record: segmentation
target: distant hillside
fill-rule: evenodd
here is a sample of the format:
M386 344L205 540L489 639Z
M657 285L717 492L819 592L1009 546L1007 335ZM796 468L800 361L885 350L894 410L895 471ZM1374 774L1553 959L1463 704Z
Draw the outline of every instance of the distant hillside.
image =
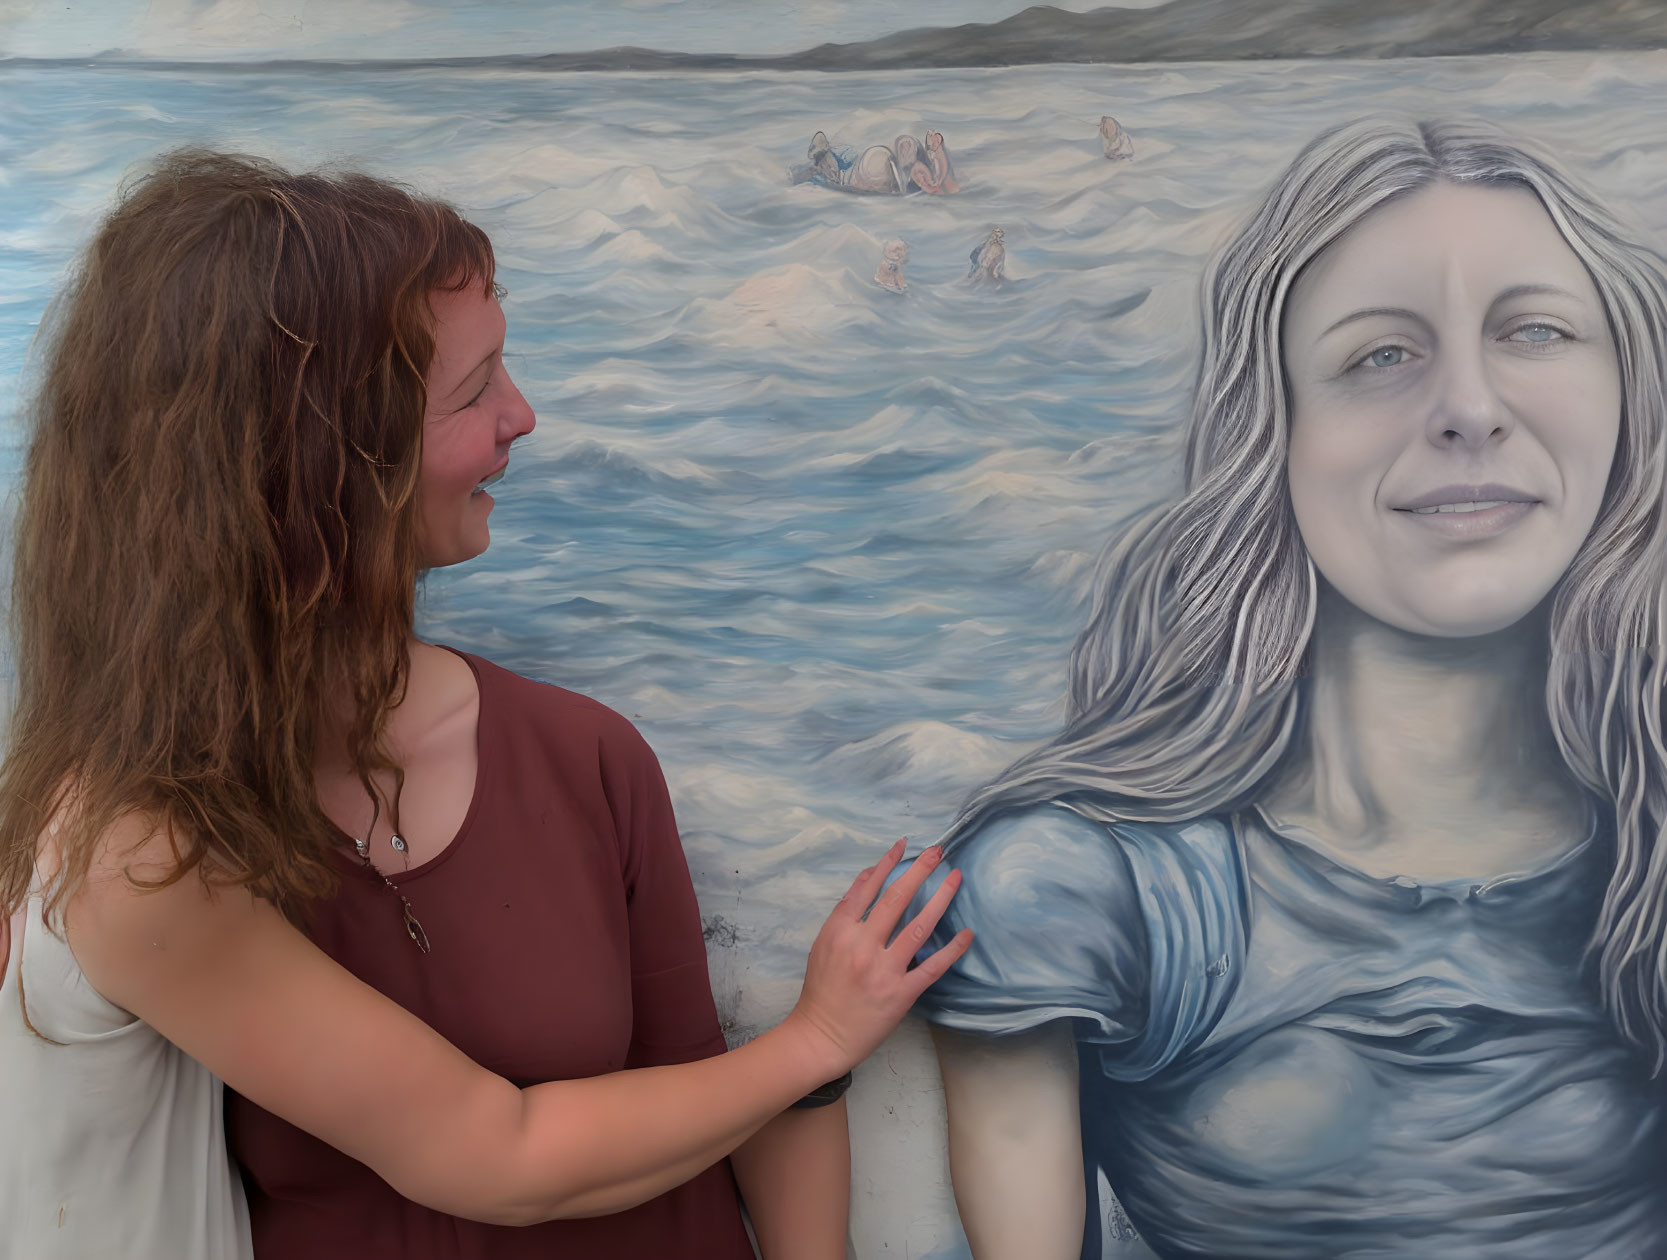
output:
M827 44L777 61L785 69L884 69L929 66L972 66L1059 62L1210 61L1316 57L1383 58L1546 51L1653 49L1667 47L1667 3L1621 0L1350 0L1174 0L1147 10L1107 8L1079 14L1041 5L994 24L908 31L876 42L846 45Z
M590 52L386 61L220 63L226 68L281 67L507 67L563 71L742 70L883 70L1058 63L1111 63L1315 58L1390 58L1555 51L1667 49L1667 0L1336 0L1171 0L1147 9L1104 8L1082 14L1039 5L998 23L915 29L863 43L821 45L799 53L776 56L690 54L637 48L614 48ZM204 67L202 62L157 62L116 54L51 62L13 58L0 64L106 64Z

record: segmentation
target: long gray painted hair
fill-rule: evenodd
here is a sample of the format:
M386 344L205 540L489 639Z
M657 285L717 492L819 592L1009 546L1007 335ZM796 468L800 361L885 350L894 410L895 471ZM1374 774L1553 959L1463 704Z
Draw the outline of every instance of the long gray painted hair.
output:
M1500 136L1473 126L1362 121L1330 131L1307 146L1214 260L1204 279L1204 355L1187 434L1184 495L1141 518L1115 540L1100 564L1091 619L1071 654L1068 717L1061 733L973 795L946 835L951 844L992 813L1053 801L1098 821L1188 819L1249 804L1290 746L1301 719L1303 669L1315 613L1317 578L1294 520L1285 479L1289 406L1280 360L1280 328L1286 298L1303 267L1379 206L1439 181L1527 188L1535 194L1595 282L1616 344L1624 398L1617 455L1596 524L1555 592L1550 618L1547 706L1561 753L1576 776L1616 807L1616 863L1592 941L1603 998L1620 1033L1662 1069L1667 1059L1667 721L1662 700L1667 679L1667 439L1667 270L1661 257L1547 160Z

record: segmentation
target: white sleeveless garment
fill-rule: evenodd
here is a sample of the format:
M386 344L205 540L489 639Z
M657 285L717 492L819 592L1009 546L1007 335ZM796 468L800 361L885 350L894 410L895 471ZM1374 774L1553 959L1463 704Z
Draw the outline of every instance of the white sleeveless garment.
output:
M107 1001L86 980L65 940L45 927L39 895L34 895L13 919L10 948L0 989L0 1260L252 1260L250 1230L241 1182L225 1147L221 1083L209 1071L136 1017ZM45 1041L26 1026L20 996L26 998L29 1020Z

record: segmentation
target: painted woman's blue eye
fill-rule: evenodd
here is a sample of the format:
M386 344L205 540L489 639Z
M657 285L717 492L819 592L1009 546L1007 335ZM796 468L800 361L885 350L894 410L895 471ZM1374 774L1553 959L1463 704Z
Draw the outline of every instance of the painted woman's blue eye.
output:
M1538 344L1542 344L1562 338L1563 334L1556 328L1543 324L1529 324L1512 331L1511 338Z
M1405 352L1400 346L1386 346L1373 351L1368 357L1368 362L1375 367L1385 368L1398 365L1404 360Z

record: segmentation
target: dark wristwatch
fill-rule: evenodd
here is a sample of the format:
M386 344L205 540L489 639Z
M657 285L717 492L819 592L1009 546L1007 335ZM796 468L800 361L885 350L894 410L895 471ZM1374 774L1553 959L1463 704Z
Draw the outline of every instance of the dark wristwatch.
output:
M829 1105L837 1101L846 1093L852 1082L852 1073L848 1071L844 1075L818 1087L790 1105L793 1109L812 1109Z

